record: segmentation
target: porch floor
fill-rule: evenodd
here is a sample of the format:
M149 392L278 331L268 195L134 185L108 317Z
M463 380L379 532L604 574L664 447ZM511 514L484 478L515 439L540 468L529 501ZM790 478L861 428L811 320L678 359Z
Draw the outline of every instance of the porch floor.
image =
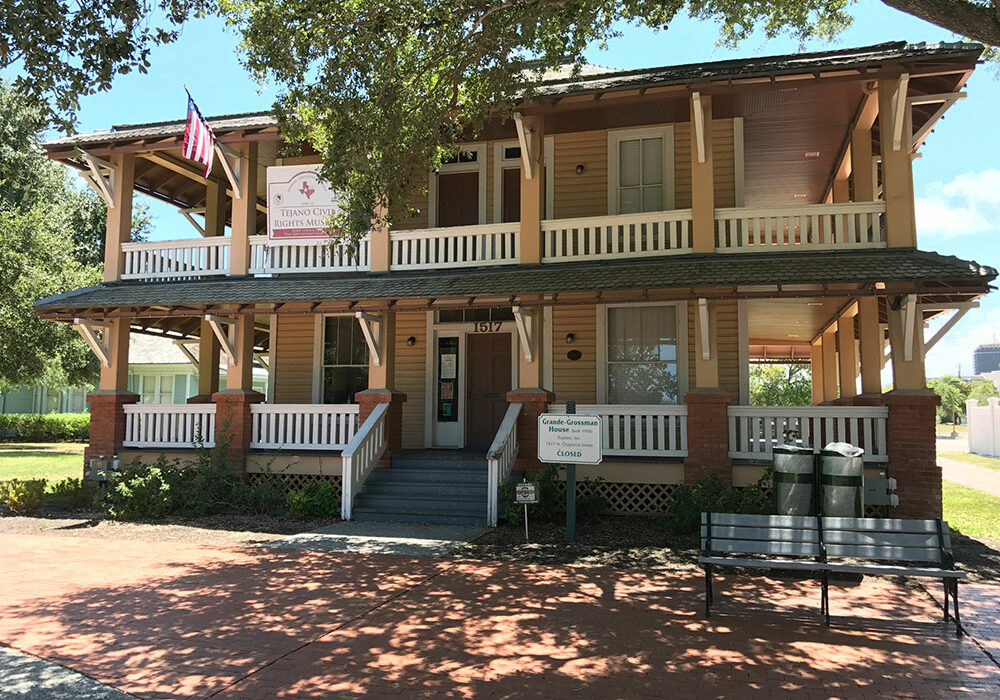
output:
M971 583L962 587L969 637L957 640L928 593L881 579L836 583L832 592L833 627L823 627L818 616L819 589L816 582L721 576L716 614L706 621L701 614L701 576L692 574L288 550L209 547L175 543L59 537L55 535L0 535L0 643L70 667L122 690L150 699L203 697L261 699L287 695L306 698L405 697L710 697L771 698L798 692L804 697L899 698L997 697L1000 693L1000 669L982 649L995 649L1000 596L996 585Z

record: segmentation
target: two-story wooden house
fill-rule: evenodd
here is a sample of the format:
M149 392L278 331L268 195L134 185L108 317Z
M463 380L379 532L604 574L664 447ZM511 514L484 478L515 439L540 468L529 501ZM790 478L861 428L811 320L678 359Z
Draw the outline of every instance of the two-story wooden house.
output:
M210 445L223 428L251 479L269 469L290 484L324 477L342 486L344 517L496 522L498 485L516 468L536 468L536 417L576 400L579 412L604 416L605 463L580 473L598 476L613 512L662 512L674 485L715 473L736 486L755 481L774 444L796 438L816 448L834 439L862 445L868 465L898 480L899 516L939 515L942 485L933 443L936 397L925 389L924 353L940 336L924 339L930 317L971 308L997 274L992 268L918 249L911 167L939 117L958 100L982 50L979 45L890 43L865 48L618 72L588 67L580 77L552 80L511 119L488 125L455 159L431 174L412 217L390 230L375 230L354 257L330 241L268 240L264 181L271 166L315 162L282 157L283 138L269 113L209 119L222 145L210 177L181 156L183 122L132 125L48 142L50 157L78 168L110 203L104 283L37 302L41 317L75 324L103 360L99 390L89 396L93 420L88 456L184 451L200 433ZM185 404L148 406L126 390L128 337L136 332L200 339L201 359L224 353L229 368L222 388L212 361L202 362L198 393ZM762 358L810 359L814 406L748 406L749 363ZM133 191L167 201L198 222L198 235L178 218L178 240L134 243L128 241ZM254 356L268 364L272 403L251 388ZM890 363L893 391L882 393L881 373Z

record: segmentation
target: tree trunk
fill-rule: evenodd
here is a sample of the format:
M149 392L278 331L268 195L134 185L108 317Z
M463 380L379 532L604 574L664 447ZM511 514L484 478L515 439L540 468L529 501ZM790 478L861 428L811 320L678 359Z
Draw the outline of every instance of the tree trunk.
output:
M992 4L988 6L967 0L881 0L887 5L959 34L992 46L1000 46L1000 0L992 0Z

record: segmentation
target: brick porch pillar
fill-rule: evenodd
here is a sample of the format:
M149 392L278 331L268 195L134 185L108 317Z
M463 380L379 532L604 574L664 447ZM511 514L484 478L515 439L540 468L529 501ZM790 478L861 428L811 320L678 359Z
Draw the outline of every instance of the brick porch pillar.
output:
M355 400L359 405L359 427L363 424L379 404L389 404L385 419L385 430L387 446L385 452L379 462L379 466L388 466L392 452L401 450L402 441L402 405L406 400L407 394L393 389L370 389L359 392L355 395Z
M942 514L942 472L936 461L935 417L940 398L931 391L918 391L906 393L893 391L882 396L882 403L889 408L887 424L887 444L889 459L888 475L897 480L897 493L899 497L899 506L890 511L890 516L905 518L939 518Z
M227 389L212 395L212 400L216 405L215 427L216 441L228 440L227 456L234 464L234 470L245 474L246 456L252 438L251 405L265 401L264 395L257 391L244 389Z
M684 483L693 483L711 474L717 474L726 486L732 486L732 463L729 457L728 430L728 407L732 398L726 391L699 391L686 394L684 400L688 408L687 427L688 456L684 460Z
M514 468L534 472L540 471L546 466L537 460L537 444L538 438L537 431L538 417L547 411L548 404L555 399L554 393L545 389L535 388L520 388L507 393L507 400L509 404L522 403L523 407L518 419L517 429L518 447L518 454Z
M88 467L90 459L103 455L109 459L121 449L126 427L124 405L138 403L140 398L138 394L126 391L98 390L87 395L86 399L90 407L89 443L84 452L84 469Z

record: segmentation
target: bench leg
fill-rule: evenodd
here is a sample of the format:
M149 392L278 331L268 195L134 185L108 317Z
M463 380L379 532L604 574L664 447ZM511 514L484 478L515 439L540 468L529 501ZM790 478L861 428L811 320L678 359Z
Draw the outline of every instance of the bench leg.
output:
M954 605L954 615L956 626L956 635L961 638L964 634L964 630L961 623L959 610L958 589L958 579L952 579L953 584L952 593L952 597Z
M705 577L705 616L710 618L710 608L713 602L712 579L712 569L711 565L704 565Z
M947 623L950 619L950 607L951 581L948 579L943 579L944 597L943 610L944 608L944 622Z
M821 611L824 616L826 626L830 626L829 590L829 575L827 571L823 571L822 576Z

